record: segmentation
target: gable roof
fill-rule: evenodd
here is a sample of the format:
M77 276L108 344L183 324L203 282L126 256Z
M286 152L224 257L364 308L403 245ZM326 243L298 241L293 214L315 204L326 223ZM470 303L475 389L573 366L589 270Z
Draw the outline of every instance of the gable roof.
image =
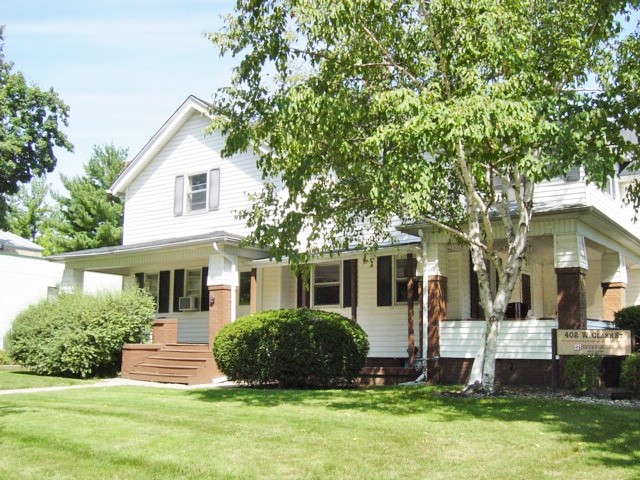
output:
M210 104L192 95L190 95L146 144L142 149L127 165L115 181L109 190L111 194L118 196L124 195L127 187L148 164L160 150L164 147L191 116L195 112L209 117Z
M0 251L4 251L16 253L23 252L33 252L33 254L42 254L44 248L26 239L7 231L0 230Z

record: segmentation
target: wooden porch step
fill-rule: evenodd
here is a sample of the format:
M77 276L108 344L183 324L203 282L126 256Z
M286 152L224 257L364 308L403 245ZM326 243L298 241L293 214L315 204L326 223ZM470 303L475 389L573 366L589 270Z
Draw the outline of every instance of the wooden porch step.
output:
M192 356L188 357L184 356L153 355L147 358L154 363L166 365L171 364L182 365L203 364L212 359L208 357L198 356Z
M183 344L166 344L164 348L166 350L181 350L181 351L185 350L206 351L210 351L208 344L187 344L181 343Z
M131 371L127 378L135 380L147 381L165 383L170 383L190 385L198 383L197 377L194 375L183 374L161 373Z

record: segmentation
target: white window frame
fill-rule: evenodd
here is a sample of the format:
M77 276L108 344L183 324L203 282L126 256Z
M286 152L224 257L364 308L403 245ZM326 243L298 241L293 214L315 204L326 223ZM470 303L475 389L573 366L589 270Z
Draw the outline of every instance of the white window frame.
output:
M398 276L397 271L397 265L399 260L404 260L405 262L408 258L406 254L404 255L393 255L392 270L392 286L393 290L392 295L394 305L406 305L408 300L398 300L398 282L405 282L405 288L408 281L408 277L404 276ZM417 260L414 255L413 260L416 264L417 269Z
M175 177L174 200L174 216L191 215L195 215L219 210L220 202L220 168L214 168L207 171L202 171L182 174ZM194 194L204 195L204 200L197 202L198 208L194 209L191 199ZM198 176L205 176L205 182L197 184L200 188L193 189L193 179Z
M209 178L209 173L205 171L206 172L200 172L188 175L185 175L185 198L184 196L185 213L190 214L195 213L199 213L208 211ZM198 194L200 193L204 193L204 200L198 204L202 203L202 208L193 209L190 199L193 194ZM204 175L204 184L198 184L200 185L204 185L204 189L193 190L192 179L198 176Z
M151 273L144 273L143 285L145 290L151 295L154 301L154 313L158 313L159 305L159 296L160 276L159 272L155 272ZM155 278L155 289L151 289L151 278Z
M200 297L202 292L202 269L184 269L184 296L195 296ZM197 280L196 286L193 288L189 288L189 283L190 277L195 277Z
M333 262L329 263L315 264L314 267L312 277L312 302L314 306L325 307L340 307L342 304L342 262ZM326 304L322 303L322 304L317 303L317 287L333 287L338 286L338 296L337 303ZM318 282L316 279L316 273L318 268L328 267L329 266L338 266L338 276L337 281L332 281Z

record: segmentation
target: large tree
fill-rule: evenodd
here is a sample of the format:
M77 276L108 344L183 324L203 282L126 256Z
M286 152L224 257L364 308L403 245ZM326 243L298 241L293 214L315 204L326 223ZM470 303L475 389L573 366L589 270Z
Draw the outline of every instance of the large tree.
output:
M213 110L219 116L211 128L221 128L226 136L225 155L267 144L269 149L258 149L260 169L270 182L245 216L253 231L251 240L270 249L276 259L288 255L294 263L304 263L314 254L346 248L355 242L373 248L399 222L425 223L449 233L455 239L469 245L487 327L469 379L469 387L493 390L497 334L524 259L531 219L535 184L583 164L589 179L602 184L618 162L635 147L623 138L620 131L630 117L622 104L626 87L620 81L620 19L639 2L604 0L539 1L535 0L297 0L239 1L224 30L209 36L223 53L242 57L230 86L218 93ZM489 264L497 271L497 289L490 289ZM506 232L506 246L498 241L497 228ZM637 78L637 68L630 68L632 78Z
M8 210L6 220L9 231L29 240L39 243L38 238L50 218L52 211L52 207L47 203L47 199L51 186L47 181L45 175L33 178L30 183L20 185L19 191L14 195L7 197L7 204Z
M109 145L94 146L92 156L84 166L84 175L74 177L60 176L68 194L53 194L58 206L59 215L53 226L55 233L48 238L52 244L49 248L52 253L56 253L109 246L120 245L122 235L122 204L119 198L112 195L107 191L124 167L128 150Z
M53 171L56 164L54 147L60 147L72 152L73 147L61 129L61 125L67 126L68 107L58 96L53 89L45 91L34 85L29 85L21 72L12 72L13 64L5 61L3 53L3 35L4 27L0 25L0 210L0 222L4 221L6 210L6 196L17 193L21 184L28 183L33 176Z

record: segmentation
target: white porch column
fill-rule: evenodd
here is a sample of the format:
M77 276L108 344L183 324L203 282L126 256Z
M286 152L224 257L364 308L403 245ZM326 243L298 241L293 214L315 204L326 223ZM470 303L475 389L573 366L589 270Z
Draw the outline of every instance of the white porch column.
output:
M60 291L66 293L70 293L76 291L82 292L84 284L84 270L71 268L65 265L61 281L60 287Z
M230 287L231 303L230 308L231 316L230 321L236 320L236 303L237 289L239 285L238 262L237 256L226 253L223 246L218 246L215 242L212 247L217 252L209 257L209 263L207 283L208 286L223 285Z
M557 283L557 305L558 327L562 329L586 329L586 274L588 266L586 247L584 236L573 234L559 234L554 236L554 261Z

